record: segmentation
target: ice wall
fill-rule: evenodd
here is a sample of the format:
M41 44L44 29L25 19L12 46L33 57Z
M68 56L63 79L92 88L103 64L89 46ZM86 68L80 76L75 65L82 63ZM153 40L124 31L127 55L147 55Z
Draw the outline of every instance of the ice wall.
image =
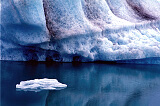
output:
M145 59L145 61L150 61L146 63L160 64L160 17L159 13L160 9L160 2L157 0L113 0L47 0L1 0L1 60L26 61L32 60L39 61L50 61L67 62L78 61L82 62L95 61L116 61L123 60L127 60ZM156 62L154 61L156 58Z

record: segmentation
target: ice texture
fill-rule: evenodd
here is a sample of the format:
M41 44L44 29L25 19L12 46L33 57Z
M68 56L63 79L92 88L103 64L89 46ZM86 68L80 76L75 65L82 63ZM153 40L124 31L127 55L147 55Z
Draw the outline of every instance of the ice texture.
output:
M65 84L63 84L57 81L57 79L49 79L46 78L42 79L38 79L23 81L21 81L19 85L18 83L16 86L16 89L19 91L33 91L38 92L44 90L58 90L66 88L68 86Z
M1 40L1 60L24 61L28 61L32 60L37 61L46 61L69 62L73 62L77 61L79 62L102 61L119 61L133 63L140 59L141 63L156 64L160 64L160 13L159 15L160 7L160 0L91 0L24 0L1 0Z

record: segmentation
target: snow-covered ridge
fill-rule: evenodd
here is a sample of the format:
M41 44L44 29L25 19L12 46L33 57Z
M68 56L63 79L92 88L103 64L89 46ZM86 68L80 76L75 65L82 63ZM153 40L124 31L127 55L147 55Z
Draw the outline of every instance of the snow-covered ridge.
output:
M44 90L58 90L66 88L68 86L65 84L63 84L57 81L57 79L49 79L46 78L42 79L38 79L23 81L21 81L19 85L18 83L16 86L16 89L19 91L33 91L38 92Z
M79 61L83 62L94 61L110 61L140 59L153 58L157 60L156 63L160 65L160 62L157 62L160 56L160 17L159 13L160 9L160 2L156 0L113 0L46 0L29 0L25 1L19 0L1 0L1 7L2 5L1 14L1 60L26 61L32 60L39 61L49 61L66 62ZM151 63L155 64L154 60L149 59Z

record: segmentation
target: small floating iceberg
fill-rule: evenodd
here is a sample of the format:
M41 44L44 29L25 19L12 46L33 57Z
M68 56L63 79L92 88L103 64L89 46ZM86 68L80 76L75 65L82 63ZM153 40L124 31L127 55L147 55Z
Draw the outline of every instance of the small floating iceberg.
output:
M33 91L38 92L44 90L60 90L65 88L68 86L65 84L63 84L57 81L59 80L55 79L49 79L45 78L43 79L38 79L23 81L21 81L19 85L18 83L16 86L16 90L19 91Z

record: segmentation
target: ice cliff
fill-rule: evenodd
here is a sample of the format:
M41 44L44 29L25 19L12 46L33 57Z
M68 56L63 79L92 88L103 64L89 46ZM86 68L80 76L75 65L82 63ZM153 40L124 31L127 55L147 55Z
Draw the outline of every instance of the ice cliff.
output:
M37 61L48 61L67 62L78 61L82 62L95 61L109 61L143 63L160 64L160 13L159 15L160 7L160 1L156 0L88 0L1 0L0 4L1 8L1 60L26 61L34 60Z

